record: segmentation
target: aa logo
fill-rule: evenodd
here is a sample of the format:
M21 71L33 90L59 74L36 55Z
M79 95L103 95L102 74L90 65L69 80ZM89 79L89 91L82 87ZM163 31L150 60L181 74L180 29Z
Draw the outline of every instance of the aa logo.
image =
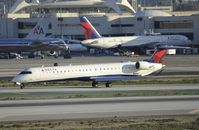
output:
M39 35L44 34L43 28L39 26L36 26L36 27L33 32L33 34Z

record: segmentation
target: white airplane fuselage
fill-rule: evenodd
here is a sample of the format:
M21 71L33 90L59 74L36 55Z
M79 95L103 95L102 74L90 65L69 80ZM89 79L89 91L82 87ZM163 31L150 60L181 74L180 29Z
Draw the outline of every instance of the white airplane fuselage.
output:
M14 77L12 81L19 84L25 83L36 82L56 81L69 80L73 80L94 81L112 81L117 80L132 79L138 77L142 77L150 74L157 71L161 70L164 66L164 65L157 63L151 63L143 61L139 61L141 62L133 62L115 63L97 64L81 65L77 65L61 66L47 67L29 68L24 70L20 73Z
M157 45L165 45L182 46L190 46L191 42L187 37L180 35L160 35L158 36L134 36L116 37L102 37L94 39L90 39L82 41L82 45L83 43L84 45L94 47L107 49L112 48L117 48L118 46L123 47L129 47L144 46L149 48L153 48Z

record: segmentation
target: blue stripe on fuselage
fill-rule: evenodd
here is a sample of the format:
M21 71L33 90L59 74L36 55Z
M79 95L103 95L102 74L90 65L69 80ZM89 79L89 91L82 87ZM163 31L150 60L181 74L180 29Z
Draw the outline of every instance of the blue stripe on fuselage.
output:
M17 45L15 46L22 45L27 45L32 43L32 40L24 39L0 39L0 46L11 45Z

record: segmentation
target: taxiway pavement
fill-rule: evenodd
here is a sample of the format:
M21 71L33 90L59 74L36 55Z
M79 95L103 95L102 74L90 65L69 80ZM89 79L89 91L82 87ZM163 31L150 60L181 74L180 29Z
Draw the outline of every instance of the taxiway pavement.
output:
M199 84L168 84L170 85L164 84L155 84L151 85L114 85L114 87L109 88L101 87L97 88L93 88L90 86L66 86L68 87L62 86L53 86L46 88L39 87L33 88L32 87L30 88L28 87L24 89L14 88L0 88L0 94L4 94L7 93L11 94L20 93L31 93L54 92L61 92L72 93L93 92L113 92L130 91L145 91L162 90L199 90Z
M157 96L153 97L129 97L107 98L101 98L67 99L40 100L6 101L0 101L0 121L17 121L38 120L48 120L71 119L97 118L116 117L124 117L143 116L166 115L186 115L199 114L199 96Z

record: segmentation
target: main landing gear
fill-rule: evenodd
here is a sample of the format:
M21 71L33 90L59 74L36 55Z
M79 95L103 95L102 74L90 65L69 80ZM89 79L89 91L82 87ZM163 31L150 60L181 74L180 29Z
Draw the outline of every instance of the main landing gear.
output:
M98 86L98 82L94 81L92 83L92 87L95 88L99 87Z
M92 83L92 87L95 88L97 88L99 86L97 81L93 81ZM110 82L106 82L105 85L105 87L110 88L108 87L112 87L112 83Z
M106 82L105 86L108 88L113 86L112 85L111 82Z
M26 86L22 83L20 86L20 89L24 89L25 87Z

